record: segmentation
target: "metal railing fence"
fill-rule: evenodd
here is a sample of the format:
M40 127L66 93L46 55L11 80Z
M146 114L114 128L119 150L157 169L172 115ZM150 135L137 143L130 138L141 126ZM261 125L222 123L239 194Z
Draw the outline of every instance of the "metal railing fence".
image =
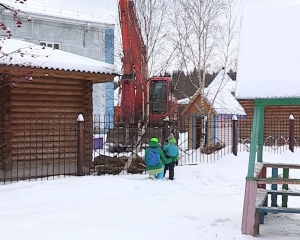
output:
M0 181L4 183L25 180L45 179L70 176L117 174L145 174L145 166L143 158L151 137L158 137L162 143L165 137L171 133L177 138L180 155L179 165L199 164L206 162L214 162L226 155L233 153L237 155L242 151L249 151L251 136L252 118L238 117L235 123L231 116L222 116L209 121L199 119L193 115L185 117L179 124L166 123L163 127L154 127L148 128L140 141L140 150L135 152L135 146L138 140L139 129L135 126L126 126L110 121L111 117L107 116L93 116L93 118L73 116L28 115L21 118L14 118L4 114L0 115ZM264 149L277 154L292 148L298 147L300 139L300 120L299 115L292 120L287 116L267 116L265 120L264 139ZM132 163L128 164L129 158ZM131 160L130 156L134 156Z

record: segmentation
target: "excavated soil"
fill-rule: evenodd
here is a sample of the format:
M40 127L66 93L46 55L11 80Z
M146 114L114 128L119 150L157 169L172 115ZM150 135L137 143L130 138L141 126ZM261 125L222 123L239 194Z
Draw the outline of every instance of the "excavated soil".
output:
M128 157L123 156L121 157L114 156L114 157L102 155L100 155L94 159L94 164L93 169L94 167L98 175L103 175L107 174L114 175L120 174L124 169L124 167L127 161L128 161ZM145 170L145 166L144 162L142 158L138 156L135 156L127 172L133 174L140 174L144 172Z

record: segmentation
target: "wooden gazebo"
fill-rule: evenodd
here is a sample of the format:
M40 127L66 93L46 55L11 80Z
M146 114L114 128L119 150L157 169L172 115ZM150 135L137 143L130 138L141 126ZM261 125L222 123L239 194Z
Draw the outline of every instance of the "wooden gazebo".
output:
M0 179L28 178L32 177L76 173L77 149L77 118L79 114L83 115L85 121L84 142L84 160L87 164L92 158L92 129L93 125L92 87L93 83L101 83L112 81L116 73L113 65L108 64L62 51L46 48L21 41L10 39L3 44L2 50L8 54L4 61L0 65L0 71L2 75L0 90Z
M249 8L244 10L241 30L238 65L236 97L239 99L254 99L254 104L250 151L245 190L243 215L242 222L242 233L245 234L255 236L259 233L259 224L264 222L264 217L267 212L284 213L300 213L300 208L288 208L287 203L287 195L300 196L299 192L291 191L286 184L300 184L300 179L289 179L289 169L300 169L300 165L291 163L288 158L286 162L278 163L272 162L272 159L266 159L263 155L263 138L265 126L265 107L300 106L300 91L299 87L300 60L299 55L300 47L298 40L300 37L300 31L296 24L300 21L300 5L287 5L285 6L273 6L258 8ZM282 195L284 199L279 207L275 201L278 195ZM278 167L283 171L283 178L278 177ZM271 205L269 205L268 198L271 194ZM278 184L282 184L282 189L277 188ZM268 172L272 172L272 176L267 176ZM288 141L294 141L293 137Z

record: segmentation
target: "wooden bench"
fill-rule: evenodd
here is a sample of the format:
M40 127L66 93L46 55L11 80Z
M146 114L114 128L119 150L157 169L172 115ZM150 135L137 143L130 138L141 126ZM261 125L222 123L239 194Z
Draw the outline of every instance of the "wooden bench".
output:
M257 235L259 234L259 225L264 223L264 217L268 212L277 213L296 213L296 214L300 213L300 208L279 207L278 206L276 207L268 206L268 196L269 194L278 195L299 196L300 196L300 192L296 191L288 190L275 190L261 189L257 189L256 205L255 214L254 234Z

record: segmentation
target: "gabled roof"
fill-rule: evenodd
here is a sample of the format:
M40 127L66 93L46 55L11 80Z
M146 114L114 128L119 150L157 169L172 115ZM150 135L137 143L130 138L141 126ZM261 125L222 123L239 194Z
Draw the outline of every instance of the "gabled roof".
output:
M0 42L0 46L2 47L0 51L0 65L11 65L25 67L34 67L44 69L50 69L64 71L71 71L91 73L95 73L116 75L120 75L121 73L117 71L116 67L114 65L99 61L67 52L59 50L55 50L51 48L45 47L19 40L13 39L9 39L3 40L3 38Z
M181 115L185 114L188 109L189 109L192 104L196 104L195 101L200 94L201 94L200 89L196 91L196 92L189 101L188 105L187 105L181 113ZM204 100L210 107L214 113L214 114L218 114L216 112L208 101L207 98L204 98ZM199 106L199 104L196 105Z
M246 115L244 108L242 107L232 94L235 90L235 81L233 81L223 69L218 74L210 84L204 91L205 99L210 106L216 114L227 114ZM188 105L181 114L184 114L190 106L196 99L201 93L199 89L193 96Z
M242 21L240 35L237 74L237 82L236 97L239 99L271 99L300 98L300 90L299 86L300 76L300 46L299 42L300 36L300 30L299 26L300 18L300 4L292 5L269 6L257 7L249 7L244 9L242 16Z
M235 90L236 82L232 80L229 76L225 71L226 70L221 70L218 74L205 90L205 96L217 113L218 114L227 114L246 115L244 108L243 108L233 95L232 93L235 93Z

